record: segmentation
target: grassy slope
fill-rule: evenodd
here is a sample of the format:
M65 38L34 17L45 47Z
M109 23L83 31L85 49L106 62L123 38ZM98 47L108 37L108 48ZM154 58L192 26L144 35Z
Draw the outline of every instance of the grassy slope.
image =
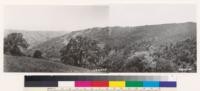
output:
M53 38L53 39L42 43L37 46L36 46L30 50L29 51L31 55L34 51L35 50L41 50L42 52L52 56L53 57L59 57L59 52L61 48L65 46L63 42L67 40L69 41L72 37L79 34L82 35L90 37L92 39L100 41L100 42L108 45L114 47L118 47L123 46L129 44L134 44L135 42L145 40L145 41L152 40L152 44L157 45L164 44L167 42L176 43L177 41L181 41L186 39L191 36L196 37L196 23L188 22L184 23L173 23L167 24L151 25L132 27L116 27L102 28L98 28L84 29L86 30L72 32L59 37Z
M89 70L84 68L76 67L68 65L61 64L63 63L48 61L50 60L41 59L26 57L11 56L5 55L4 58L4 71L7 72L89 72Z

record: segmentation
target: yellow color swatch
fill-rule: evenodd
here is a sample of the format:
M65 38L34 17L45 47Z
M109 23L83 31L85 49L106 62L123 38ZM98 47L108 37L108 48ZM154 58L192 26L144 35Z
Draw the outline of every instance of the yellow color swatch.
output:
M109 81L109 87L125 87L125 81Z

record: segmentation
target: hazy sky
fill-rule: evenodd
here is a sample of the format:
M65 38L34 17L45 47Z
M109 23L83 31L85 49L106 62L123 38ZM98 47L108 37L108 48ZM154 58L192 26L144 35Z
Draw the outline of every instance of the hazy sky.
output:
M155 24L170 23L174 23L191 21L195 21L196 15L196 7L192 4L132 4L130 5L112 5L110 8L110 25L115 26L129 26L148 25Z
M33 6L28 5L26 6L7 6L5 9L5 28L7 29L11 29L34 30L58 30L73 31L81 29L89 28L94 27L102 27L110 25L111 26L130 26L147 25L167 23L174 23L191 21L195 21L196 15L196 7L192 4L132 4L128 5L122 5L100 6L47 6Z
M108 21L108 6L47 6L30 6L26 5L28 6L7 6L5 9L5 28L8 29L14 29L33 30L60 30L71 31L88 28L93 27L98 27L107 26L109 22Z

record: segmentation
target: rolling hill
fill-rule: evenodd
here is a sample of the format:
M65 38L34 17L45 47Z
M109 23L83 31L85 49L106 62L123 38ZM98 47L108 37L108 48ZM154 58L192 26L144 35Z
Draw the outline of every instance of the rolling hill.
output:
M55 58L59 58L60 54L59 53L60 49L66 45L72 37L73 38L78 35L85 36L86 36L94 40L96 40L103 44L113 47L118 48L122 48L125 46L130 45L134 45L134 43L145 41L151 41L149 42L155 46L162 45L168 43L176 43L177 41L181 41L186 39L189 38L195 38L196 40L196 23L192 22L187 22L183 23L172 23L168 24L150 25L131 27L117 27L119 26L113 27L108 27L98 28L100 27L85 29L86 30L75 31L66 34L62 36L56 37L39 44L29 50L29 54L31 54L36 50L40 50L49 57Z

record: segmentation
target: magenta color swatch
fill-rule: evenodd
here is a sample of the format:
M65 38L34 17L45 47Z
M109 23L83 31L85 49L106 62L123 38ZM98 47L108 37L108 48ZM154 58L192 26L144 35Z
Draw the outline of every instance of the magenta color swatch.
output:
M91 81L75 81L75 87L91 87Z

